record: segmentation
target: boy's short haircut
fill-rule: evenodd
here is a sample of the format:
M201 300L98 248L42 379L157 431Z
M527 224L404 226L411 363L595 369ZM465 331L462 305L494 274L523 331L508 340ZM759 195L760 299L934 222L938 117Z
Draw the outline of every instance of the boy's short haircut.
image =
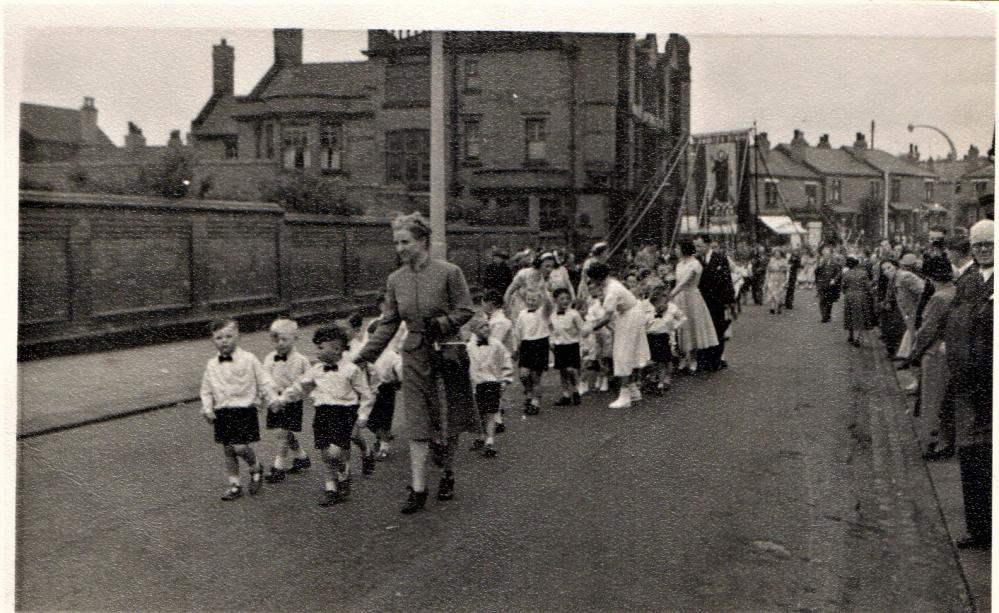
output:
M274 320L271 325L269 330L271 334L281 334L292 335L298 333L298 325L294 320L283 318Z
M231 325L235 328L238 333L239 329L239 325L237 320L232 318L226 319L220 319L212 321L209 326L210 332L213 334L218 331Z
M363 317L360 312L354 312L348 317L347 321L349 325L353 328L358 328L362 325L363 321Z
M479 297L479 301L482 303L488 303L496 307L502 307L504 302L502 293L494 289L490 289L482 293Z
M568 289L564 287L557 287L552 293L553 300L557 298L562 295L569 295Z
M349 342L349 335L343 328L334 324L319 327L314 333L313 338L313 343L317 344L335 340L339 340L345 348Z

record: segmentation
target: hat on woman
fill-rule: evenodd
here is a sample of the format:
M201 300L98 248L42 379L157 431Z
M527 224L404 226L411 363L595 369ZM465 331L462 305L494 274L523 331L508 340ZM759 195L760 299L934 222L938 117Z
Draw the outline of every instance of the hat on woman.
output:
M918 263L918 258L915 254L911 253L907 253L901 258L900 263L901 267L910 269L916 267Z
M604 252L608 247L608 242L601 241L593 245L590 250L590 254L595 256L600 254Z

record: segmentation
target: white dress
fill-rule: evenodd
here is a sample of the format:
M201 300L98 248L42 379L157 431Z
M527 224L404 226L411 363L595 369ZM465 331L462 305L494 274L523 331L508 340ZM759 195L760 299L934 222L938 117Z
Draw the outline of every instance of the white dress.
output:
M535 290L540 291L546 299L550 299L549 286L539 269L529 266L520 270L515 274L511 284L508 288L505 308L508 317L513 322L521 311L526 308L525 298L528 293Z
M625 286L615 279L610 278L605 282L602 306L606 312L613 313L613 336L612 353L614 376L619 377L630 376L635 369L644 368L651 359L646 333L646 314L635 297Z
M676 267L676 294L672 300L686 316L686 320L678 330L678 349L686 354L693 350L710 348L719 344L713 322L709 311L698 288L702 270L700 262L693 258L682 258Z

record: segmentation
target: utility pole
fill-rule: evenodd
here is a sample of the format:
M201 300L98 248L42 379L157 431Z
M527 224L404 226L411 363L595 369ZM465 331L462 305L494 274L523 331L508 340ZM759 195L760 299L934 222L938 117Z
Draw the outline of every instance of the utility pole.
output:
M753 218L751 221L751 234L754 245L756 244L758 239L757 232L757 226L759 217L758 170L757 160L760 154L757 136L757 127L755 119L753 125L753 190L754 212Z
M447 170L446 161L446 118L447 114L445 90L445 60L443 48L444 31L431 31L430 94L430 223L432 232L431 243L431 257L447 259L446 231Z

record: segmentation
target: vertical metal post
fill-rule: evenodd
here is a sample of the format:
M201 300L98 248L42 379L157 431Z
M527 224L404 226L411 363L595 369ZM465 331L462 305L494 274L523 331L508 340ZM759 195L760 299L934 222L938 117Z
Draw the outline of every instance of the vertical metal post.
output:
M444 31L431 31L430 86L430 219L432 233L431 246L431 257L447 259L446 229L447 172L446 159L446 103L444 78L445 74L445 60L443 48Z
M889 235L889 203L890 177L889 171L885 169L884 176L885 185L884 188L884 208L883 213L884 221L883 219L884 226L883 239L888 241Z

